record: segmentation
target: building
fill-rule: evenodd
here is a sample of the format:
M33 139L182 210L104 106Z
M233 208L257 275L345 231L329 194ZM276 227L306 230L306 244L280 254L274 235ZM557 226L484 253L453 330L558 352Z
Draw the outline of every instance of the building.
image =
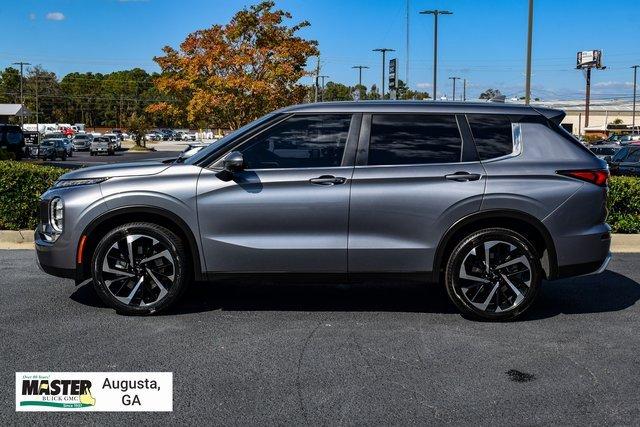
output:
M605 137L612 133L623 134L631 133L632 118L633 106L632 102L624 100L594 100L590 102L589 126L585 127L585 100L574 100L572 101L562 101L532 102L531 106L537 106L546 107L564 110L567 114L561 125L568 131L576 135L589 135ZM635 124L637 133L640 126L640 102L636 104L636 111ZM614 121L622 122L614 125Z
M20 104L0 104L0 124L7 124L10 118L14 117L18 117L22 116L25 117L31 114L31 113L27 108Z

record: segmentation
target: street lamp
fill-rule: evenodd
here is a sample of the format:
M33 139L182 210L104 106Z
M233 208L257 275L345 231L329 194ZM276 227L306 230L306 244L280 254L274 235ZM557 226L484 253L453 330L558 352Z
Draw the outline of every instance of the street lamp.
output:
M633 97L632 118L632 134L636 134L635 127L636 103L636 98L637 76L637 70L640 65L633 65L635 66L630 67L634 69L633 87Z
M322 79L321 88L321 102L325 101L324 100L325 81L325 78L327 78L330 76L326 75L317 76Z
M381 95L381 99L384 99L385 89L385 70L386 52L391 52L395 51L395 49L387 48L375 48L377 49L373 49L373 51L382 53L382 78Z
M362 86L362 70L365 69L369 69L369 67L367 66L359 65L355 65L357 66L353 66L352 69L358 69L359 71L359 78L358 82L359 86Z
M460 80L462 78L458 77L449 77L449 79L453 81L453 87L452 100L455 101L456 87L456 80Z
M443 10L425 10L418 13L423 14L430 14L434 16L434 53L433 76L433 99L436 100L437 94L437 64L438 32L438 15L452 15L453 13L449 11Z
M526 66L525 91L525 105L530 105L531 89L531 73L532 61L531 57L532 53L532 41L533 19L533 0L529 0L528 21L527 49Z

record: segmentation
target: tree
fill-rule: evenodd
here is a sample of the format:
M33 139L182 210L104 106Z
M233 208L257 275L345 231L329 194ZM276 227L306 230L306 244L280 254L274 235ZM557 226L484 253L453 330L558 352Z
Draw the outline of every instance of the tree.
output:
M310 25L305 21L291 27L282 22L291 18L291 13L281 10L274 10L274 1L264 1L238 12L227 25L217 25L190 33L177 50L169 46L163 48L164 55L154 58L162 70L161 75L155 79L155 85L161 93L169 97L169 101L154 103L147 108L148 112L168 117L180 118L185 111L188 123L205 123L219 127L236 128L270 111L294 103L299 103L305 98L306 88L298 82L302 77L310 74L304 70L309 57L318 55L317 42L304 39L296 35L298 31Z
M414 91L407 86L404 81L399 79L398 81L397 94L397 99L402 99L423 100L431 98L428 92Z
M480 94L479 99L484 99L489 100L491 99L502 95L500 91L501 90L489 88Z
M134 140L136 145L142 147L146 147L146 141L145 136L150 128L149 123L144 115L139 115L134 112L127 122L127 128Z
M20 84L20 73L18 69L12 67L8 67L0 73L0 102L5 103L20 103L20 94L19 90Z
M613 120L612 124L616 125L620 125L624 123L623 119L618 117L614 120Z
M329 82L325 85L324 96L324 101L348 101L353 100L352 88L340 83Z

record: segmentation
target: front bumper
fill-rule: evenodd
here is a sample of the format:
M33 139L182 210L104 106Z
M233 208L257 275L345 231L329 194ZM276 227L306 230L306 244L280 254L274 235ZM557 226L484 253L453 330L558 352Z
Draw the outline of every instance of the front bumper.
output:
M46 273L58 277L74 279L76 278L76 269L65 267L63 262L68 256L66 249L62 250L54 244L49 243L42 240L39 231L36 230L35 235L36 262L39 268Z

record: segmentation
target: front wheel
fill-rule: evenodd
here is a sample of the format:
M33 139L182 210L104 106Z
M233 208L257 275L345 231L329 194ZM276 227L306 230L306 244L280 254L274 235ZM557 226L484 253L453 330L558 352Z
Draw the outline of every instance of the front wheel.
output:
M169 229L150 223L131 223L117 227L102 238L97 247L92 260L92 273L94 286L98 294L104 302L121 313L143 315L158 312L172 305L182 294L188 285L187 262L187 255L180 238Z
M531 306L540 288L543 271L534 246L520 234L508 229L498 228L491 228L474 232L463 238L453 250L448 261L445 276L446 289L453 303L465 314L485 320L510 320L519 316Z

